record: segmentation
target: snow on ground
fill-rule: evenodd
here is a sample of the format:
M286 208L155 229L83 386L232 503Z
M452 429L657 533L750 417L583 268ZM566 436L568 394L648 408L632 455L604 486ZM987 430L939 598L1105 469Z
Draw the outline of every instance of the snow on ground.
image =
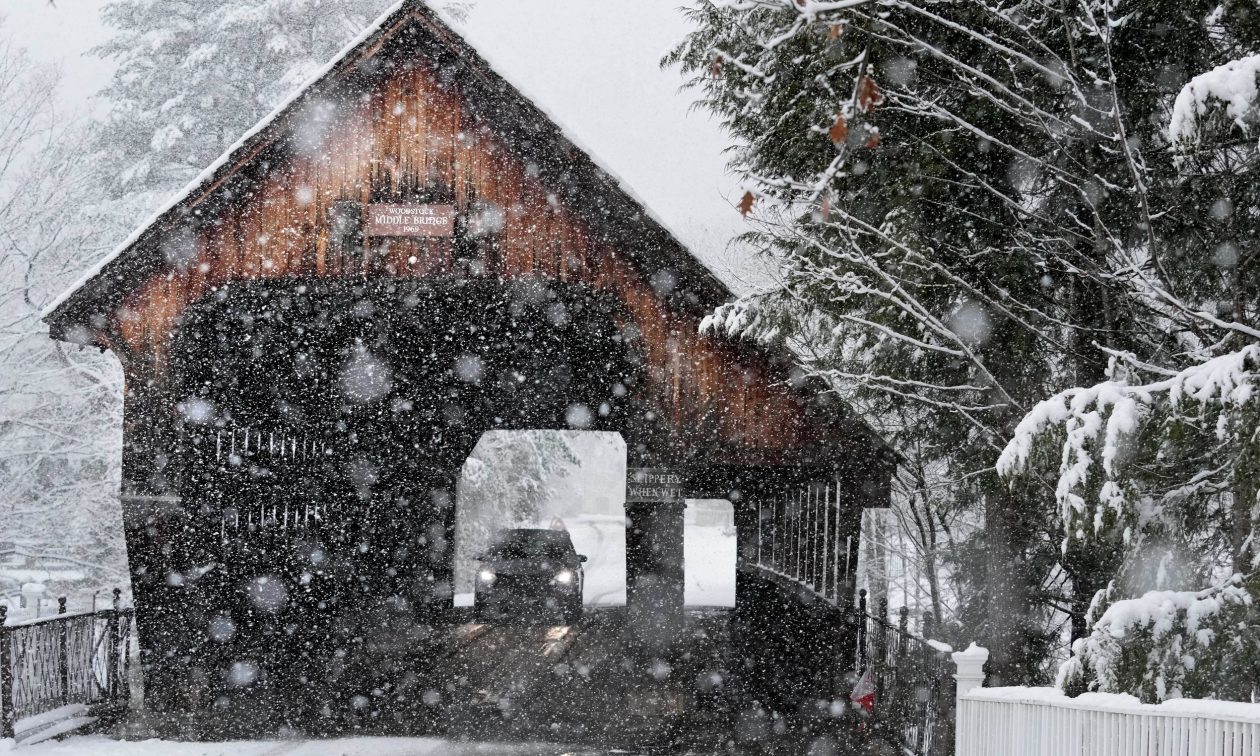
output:
M588 556L588 561L585 565L584 603L589 606L602 605L624 605L626 601L626 550L624 517L617 515L580 515L564 520L578 553Z
M624 519L620 516L598 515L583 515L565 521L578 552L587 555L589 560L585 566L586 582L583 599L587 605L624 605L626 601L626 551ZM687 606L706 606L733 607L735 596L735 538L733 533L718 526L703 526L692 523L689 518L684 529L685 588L684 601Z
M483 744L460 743L426 738L400 738L372 737L303 741L234 741L219 743L178 742L151 740L131 742L117 741L98 736L85 736L21 747L13 752L25 756L278 756L408 756L534 756L569 754L577 755L575 751L554 745L489 743Z
M720 526L701 526L688 523L684 532L685 542L684 546L686 571L685 605L692 606L734 607L735 599L736 540L733 530L728 530Z

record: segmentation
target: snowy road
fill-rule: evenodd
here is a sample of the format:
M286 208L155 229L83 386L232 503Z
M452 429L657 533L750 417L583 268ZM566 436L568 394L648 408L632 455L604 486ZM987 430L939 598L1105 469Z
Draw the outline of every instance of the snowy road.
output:
M607 752L571 748L552 744L464 743L425 738L366 737L322 740L270 741L232 741L220 743L178 742L155 740L124 742L97 736L71 738L58 742L49 742L23 747L17 752L25 756L597 756Z
M241 740L222 742L118 741L92 735L24 746L17 753L42 756L475 756L486 753L504 756L599 756L640 753L639 748L691 745L687 752L699 756L723 741L724 699L706 682L728 676L722 652L729 644L727 613L717 609L690 612L686 649L669 665L626 644L625 609L610 607L593 610L580 625L555 627L470 624L452 627L447 642L426 654L425 689L416 689L397 710L381 710L381 721L412 722L418 733L433 733L439 737L375 737L286 740ZM392 716L410 711L419 715L409 719Z
M615 607L625 605L625 526L623 517L585 514L565 519L579 553L588 555L584 599L587 606L597 608L558 645L549 634L566 628L518 628L469 625L455 632L445 663L450 680L434 687L444 692L444 733L477 732L496 739L537 739L526 729L496 734L479 726L479 721L491 712L519 711L513 718L522 726L529 720L556 719L548 709L559 707L566 734L552 733L557 738L598 736L594 742L608 742L629 724L625 719L627 700L674 695L669 691L655 691L651 679L634 681L642 695L630 695L622 688L628 683L625 650L619 646L621 611ZM323 740L198 742L189 743L152 740L125 742L94 736L23 746L20 753L34 756L336 756L477 756L485 753L506 756L593 756L634 753L531 742L470 743L456 739L367 737ZM688 523L685 531L686 603L694 607L728 607L734 604L735 540L728 529ZM682 677L691 681L707 668L690 669ZM457 603L471 604L470 594Z

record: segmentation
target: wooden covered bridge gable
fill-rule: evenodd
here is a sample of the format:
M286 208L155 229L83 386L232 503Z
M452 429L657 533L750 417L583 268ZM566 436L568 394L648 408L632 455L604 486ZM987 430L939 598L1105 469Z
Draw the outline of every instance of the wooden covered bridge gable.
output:
M829 404L814 391L790 385L786 359L698 333L699 318L730 294L689 252L564 136L559 127L503 80L465 43L420 2L404 2L287 107L227 155L222 163L48 314L53 337L94 342L117 352L132 378L160 386L166 381L172 340L188 307L233 284L281 279L442 279L454 277L539 278L587 287L615 296L642 338L647 397L678 437L739 455L724 461L760 464L799 460L807 451L819 460L869 453L877 444L837 401ZM453 233L429 238L372 235L366 216L368 207L389 204L453 205Z

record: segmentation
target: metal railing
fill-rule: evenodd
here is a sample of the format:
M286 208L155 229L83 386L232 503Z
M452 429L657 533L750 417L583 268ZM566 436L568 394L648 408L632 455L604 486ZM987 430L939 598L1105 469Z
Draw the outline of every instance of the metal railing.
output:
M897 626L889 622L887 599L881 599L878 614L867 613L867 591L859 591L858 609L858 635L856 667L859 676L870 670L875 690L875 701L871 714L872 733L907 753L919 756L951 756L954 744L953 730L956 700L953 676L955 669L949 646L909 632L909 609L901 607ZM924 633L930 636L935 628L932 614L924 614Z
M100 713L125 708L129 698L128 653L133 610L121 607L120 591L115 588L113 609L81 613L65 613L65 597L59 599L59 614L6 625L8 606L0 606L0 739L14 738L17 724L22 720L74 704L82 704Z
M853 573L856 566L856 523L845 516L846 506L842 499L844 488L839 480L824 480L798 486L778 496L757 500L757 520L755 562L760 567L790 579L836 606L846 605L853 594Z

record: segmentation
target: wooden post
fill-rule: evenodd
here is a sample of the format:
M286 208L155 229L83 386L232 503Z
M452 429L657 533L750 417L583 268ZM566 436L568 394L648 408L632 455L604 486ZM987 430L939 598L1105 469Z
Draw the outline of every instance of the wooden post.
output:
M875 647L872 654L872 664L875 672L874 681L876 689L877 705L884 703L884 679L886 671L887 642L888 638L886 621L888 608L888 597L882 597L879 602L878 614L874 621L875 641Z
M894 687L890 695L894 700L886 703L893 704L892 709L895 727L899 729L905 725L914 706L914 675L912 667L918 659L910 657L909 648L909 609L904 604L899 610L898 628L900 632L897 645L895 658L892 664L895 670Z
M108 646L110 657L107 664L107 697L112 701L118 698L125 698L128 691L125 679L121 676L124 665L123 661L127 658L126 649L120 648L121 626L123 619L121 611L121 590L116 587L113 591L113 612L108 622L109 633ZM119 695L121 686L123 695Z
M867 603L867 590L864 588L859 590L858 613L857 612L858 626L858 669L865 672L868 662L868 649L867 644L868 626Z
M69 703L68 625L68 623L62 619L58 624L59 649L58 662L59 680L63 705ZM67 596L58 596L58 615L66 615L67 607Z
M0 740L14 738L15 717L13 707L14 693L13 688L14 682L12 665L11 630L5 626L6 622L8 609L8 605L0 605Z
M660 648L671 646L681 635L685 624L684 603L685 574L683 540L684 518L684 502L678 501L627 505L627 611L630 624L638 640L649 646Z

